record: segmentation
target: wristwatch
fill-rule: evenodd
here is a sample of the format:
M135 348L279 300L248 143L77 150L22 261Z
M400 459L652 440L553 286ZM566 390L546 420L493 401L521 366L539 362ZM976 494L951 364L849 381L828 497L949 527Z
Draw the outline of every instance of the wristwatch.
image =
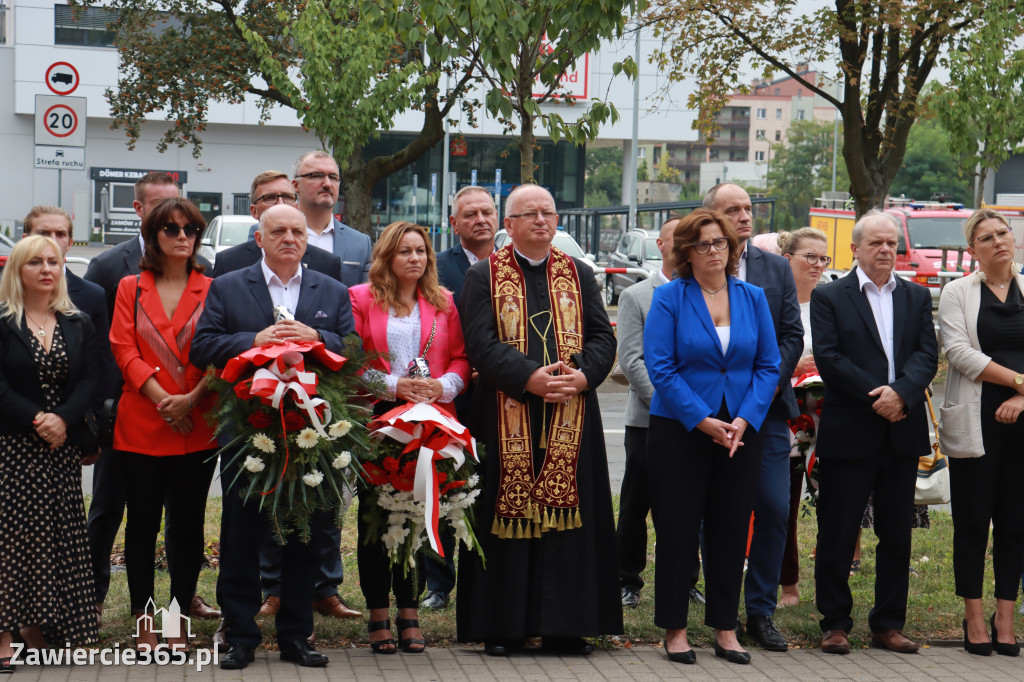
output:
M1015 387L1019 388L1024 385L1024 375L1018 373L1015 375L1013 380Z

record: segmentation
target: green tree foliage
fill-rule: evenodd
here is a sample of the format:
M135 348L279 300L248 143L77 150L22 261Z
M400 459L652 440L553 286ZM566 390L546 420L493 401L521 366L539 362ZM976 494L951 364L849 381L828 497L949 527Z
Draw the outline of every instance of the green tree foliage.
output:
M920 94L943 50L961 45L996 15L1018 26L1020 10L995 3L954 0L839 0L808 12L795 0L652 0L647 16L668 43L656 60L671 80L695 80L696 88L689 104L699 111L697 127L708 136L715 133L714 119L733 92L750 90L743 81L752 63L767 79L783 73L797 80L805 92L816 94L839 109L844 123L843 153L850 176L850 188L858 215L881 203L902 162L910 130L918 115ZM838 91L820 78L812 82L801 74L806 64L837 64ZM982 44L974 46L981 52L999 47Z
M947 193L956 201L971 205L973 193L970 180L959 173L957 161L950 150L949 135L934 117L921 117L910 132L906 152L900 169L890 187L890 195L928 201L934 193Z
M972 182L977 178L977 191L973 200L974 207L981 206L986 177L1013 153L1017 145L1024 140L1024 118L1021 114L1024 97L1024 50L1015 49L1022 33L1015 15L1016 0L991 0L992 9L998 9L979 31L950 53L949 62L950 77L948 85L939 86L927 103L949 136L949 148L962 174Z
M211 103L237 104L256 96L263 121L276 105L294 109L304 128L316 134L342 167L342 191L346 198L349 222L359 229L370 230L371 191L375 182L413 162L444 136L443 123L472 77L464 72L475 56L460 45L456 51L441 37L451 24L447 17L431 22L417 13L416 6L383 0L220 0L212 4L193 0L115 0L110 4L120 12L116 28L120 60L118 84L105 93L111 108L112 127L125 129L130 149L140 140L142 121L159 112L170 125L156 147L162 152L170 145L191 146L194 157L199 157ZM382 130L389 130L396 115L411 108L424 111L423 127L409 144L394 154L366 159L363 146ZM446 70L452 75L446 92L438 92L439 75ZM462 72L453 70L458 59L464 68ZM95 0L71 0L85 5Z
M831 188L833 149L834 123L799 120L793 122L787 134L786 144L773 144L771 162L767 175L768 195L777 198L775 220L776 230L791 230L808 225L809 211L815 199ZM848 187L849 181L844 162L840 156L837 171L837 189Z
M485 90L484 104L509 133L518 130L518 144L521 157L521 182L534 181L535 125L540 124L555 142L563 138L580 145L596 136L600 125L608 120L617 121L618 114L613 106L598 98L592 98L586 110L567 117L563 113L577 105L560 80L576 61L599 47L605 39L622 36L628 15L636 9L638 0L603 0L599 2L573 2L565 0L419 0L424 17L451 17L452 31L448 37L480 57L474 64L473 73L483 81ZM623 73L636 77L636 66L631 58L613 66L614 74ZM542 107L543 104L560 104L566 107Z
M617 205L621 203L623 170L622 163L622 149L617 147L603 147L586 149L585 166L586 171L585 188L585 206L590 207L598 206Z

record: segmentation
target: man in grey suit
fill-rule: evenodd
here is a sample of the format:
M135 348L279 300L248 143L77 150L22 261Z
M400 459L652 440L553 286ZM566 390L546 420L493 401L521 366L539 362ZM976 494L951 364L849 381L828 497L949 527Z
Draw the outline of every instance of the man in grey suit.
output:
M647 554L647 517L650 510L650 501L646 450L650 402L654 392L644 360L644 326L655 288L670 281L674 275L673 234L679 218L674 216L662 225L656 244L662 255L662 269L647 279L625 289L619 297L617 320L617 349L620 368L629 382L626 406L624 446L626 453L626 463L620 495L620 509L616 532L622 606L634 608L639 605Z
M330 154L324 151L311 151L300 156L295 163L292 183L298 198L298 207L307 218L308 245L315 246L332 253L341 260L343 284L351 286L367 281L371 258L372 246L369 236L338 221L332 214L339 197L340 183L339 167Z

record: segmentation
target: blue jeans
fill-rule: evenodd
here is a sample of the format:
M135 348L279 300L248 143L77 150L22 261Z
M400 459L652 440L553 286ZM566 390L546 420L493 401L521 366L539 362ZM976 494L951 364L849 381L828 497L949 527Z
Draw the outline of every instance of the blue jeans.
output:
M758 485L754 506L754 528L749 554L744 587L746 616L772 616L776 608L780 574L788 532L790 480L790 430L786 421L775 419L766 419L762 426L764 441Z

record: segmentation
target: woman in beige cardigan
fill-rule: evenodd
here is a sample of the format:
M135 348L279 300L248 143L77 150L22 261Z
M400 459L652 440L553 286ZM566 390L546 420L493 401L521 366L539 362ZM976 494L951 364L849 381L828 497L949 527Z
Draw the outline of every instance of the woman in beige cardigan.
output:
M999 654L1017 656L1020 650L1014 635L1014 609L1024 557L1024 506L1019 503L1019 489L1024 473L1024 419L1018 419L1024 407L1024 278L1014 260L1014 238L1004 217L994 210L979 209L965 222L964 231L969 250L979 264L979 271L947 284L940 299L938 319L949 363L939 434L943 452L950 457L952 514L954 525L954 550L953 559L956 593L965 601L964 646L969 653L988 656L994 648ZM990 523L993 528L993 565L995 577L996 611L991 620L991 640L986 627L981 596L985 557Z

